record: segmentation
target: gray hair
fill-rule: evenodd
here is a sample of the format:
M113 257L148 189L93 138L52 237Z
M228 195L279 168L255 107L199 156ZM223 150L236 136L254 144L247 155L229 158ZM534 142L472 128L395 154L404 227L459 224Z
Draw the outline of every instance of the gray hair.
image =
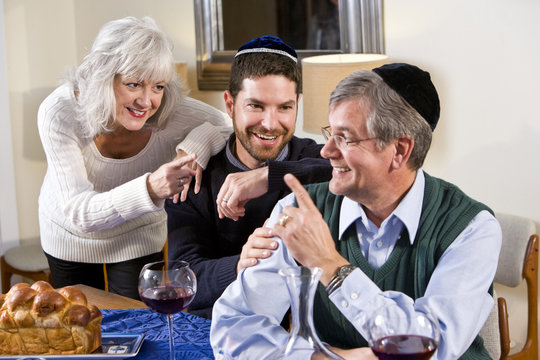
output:
M377 148L380 150L394 140L404 135L410 136L414 141L414 147L408 162L410 168L415 171L422 166L431 144L432 136L432 131L427 121L395 91L387 85L379 75L369 70L358 70L342 80L331 94L329 108L331 109L343 100L357 99L360 105L366 107L368 115L366 121L368 136L377 138Z
M171 43L165 34L158 27L153 19L149 17L138 19L134 17L127 17L109 22L102 27L94 42L91 50L83 60L79 67L70 72L66 80L70 83L77 94L77 117L87 136L92 137L113 130L116 122L116 101L113 87L115 75L151 82L165 81L164 94L158 111L148 120L146 125L161 128L165 126L168 118L175 109L177 103L183 95L182 84L176 75Z

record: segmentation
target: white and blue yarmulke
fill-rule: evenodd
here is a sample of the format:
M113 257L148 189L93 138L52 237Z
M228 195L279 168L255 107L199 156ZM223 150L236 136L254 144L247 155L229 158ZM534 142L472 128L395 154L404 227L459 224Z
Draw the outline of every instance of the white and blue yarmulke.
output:
M274 53L289 57L292 60L297 64L297 55L294 49L288 45L283 42L279 37L273 36L263 36L252 40L241 46L235 56L236 57L244 54L253 53L261 53L263 52Z

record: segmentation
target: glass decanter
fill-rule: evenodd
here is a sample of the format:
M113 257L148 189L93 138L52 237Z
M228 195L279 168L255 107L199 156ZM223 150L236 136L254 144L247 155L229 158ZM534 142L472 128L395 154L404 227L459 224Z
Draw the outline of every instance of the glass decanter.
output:
M292 322L289 339L280 353L272 359L283 359L294 358L294 352L298 350L312 350L313 352L311 359L342 359L341 357L332 352L323 345L317 335L313 322L313 302L315 294L322 272L320 268L314 267L312 268L299 266L280 269L279 273L286 282L290 296L291 304Z

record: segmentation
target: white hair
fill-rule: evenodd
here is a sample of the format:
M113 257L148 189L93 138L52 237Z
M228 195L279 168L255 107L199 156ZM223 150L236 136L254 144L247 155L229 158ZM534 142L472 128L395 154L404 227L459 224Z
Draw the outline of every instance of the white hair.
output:
M109 22L102 27L94 42L91 50L80 65L68 75L67 81L72 84L73 89L77 94L77 119L81 124L87 135L92 138L99 134L113 130L116 122L116 103L113 85L115 76L134 78L140 81L155 82L166 81L163 97L159 109L147 122L148 126L164 127L169 116L174 110L177 103L183 95L182 85L175 72L172 45L165 34L158 27L153 19L149 17L138 19L134 17L127 17Z

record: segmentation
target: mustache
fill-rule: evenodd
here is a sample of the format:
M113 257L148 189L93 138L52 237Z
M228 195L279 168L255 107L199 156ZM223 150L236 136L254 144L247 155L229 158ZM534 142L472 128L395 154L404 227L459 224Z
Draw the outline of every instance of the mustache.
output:
M270 131L264 128L258 127L252 127L246 129L248 133L255 133L260 135L269 136L275 136L286 135L288 131L284 130L274 130Z

